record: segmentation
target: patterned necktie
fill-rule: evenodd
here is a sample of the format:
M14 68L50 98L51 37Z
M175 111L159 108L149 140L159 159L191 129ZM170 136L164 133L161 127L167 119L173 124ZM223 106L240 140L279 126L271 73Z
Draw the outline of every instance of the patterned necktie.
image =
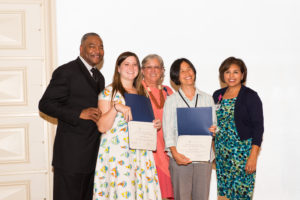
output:
M94 68L91 69L93 79L97 82L100 80L100 71L99 73L98 69Z

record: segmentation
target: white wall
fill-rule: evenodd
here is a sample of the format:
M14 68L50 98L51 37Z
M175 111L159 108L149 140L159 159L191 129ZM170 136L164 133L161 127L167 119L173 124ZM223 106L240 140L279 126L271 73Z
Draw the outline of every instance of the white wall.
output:
M300 141L299 118L296 112L300 112L299 100L300 83L299 79L300 49L300 1L294 0L230 0L190 1L168 0L112 0L108 1L90 0L79 1L65 0L57 2L57 13L58 63L62 64L74 59L79 53L80 38L84 33L93 31L99 33L104 41L105 51L105 60L102 72L106 78L107 85L111 82L115 61L119 54L128 50L135 52L141 59L148 54L156 53L162 56L165 62L166 70L166 77L165 84L169 85L169 69L172 62L179 57L185 57L191 60L197 70L197 87L211 94L219 88L218 75L218 69L221 62L229 56L235 56L243 59L248 67L248 78L247 85L258 92L263 102L264 107L265 125L264 139L258 165L254 199L263 200L270 199L275 200L280 199L287 200L300 199L299 166L300 151L296 148ZM216 199L216 182L213 178L211 189L211 199Z

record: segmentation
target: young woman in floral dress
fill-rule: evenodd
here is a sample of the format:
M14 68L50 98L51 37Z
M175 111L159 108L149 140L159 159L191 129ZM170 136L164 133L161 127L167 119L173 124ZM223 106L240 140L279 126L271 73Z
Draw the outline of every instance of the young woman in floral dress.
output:
M116 63L114 76L112 84L104 89L99 96L99 108L103 114L97 124L99 131L103 133L101 137L101 141L99 150L94 182L94 199L99 200L127 199L136 200L157 200L161 199L161 194L159 186L158 178L152 151L142 150L135 150L129 149L128 136L128 127L126 123L132 119L131 108L125 105L124 93L128 93L144 95L144 91L142 87L137 87L137 79L140 74L140 66L138 58L134 53L128 52L123 52L118 58ZM155 128L161 128L161 120L153 120Z

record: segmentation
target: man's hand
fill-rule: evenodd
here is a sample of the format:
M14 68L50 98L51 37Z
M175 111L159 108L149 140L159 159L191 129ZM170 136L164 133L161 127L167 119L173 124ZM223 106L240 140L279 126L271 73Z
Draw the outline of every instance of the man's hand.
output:
M80 118L86 120L91 120L95 122L96 124L97 122L101 116L102 113L101 113L100 109L91 107L89 108L83 109L80 115Z

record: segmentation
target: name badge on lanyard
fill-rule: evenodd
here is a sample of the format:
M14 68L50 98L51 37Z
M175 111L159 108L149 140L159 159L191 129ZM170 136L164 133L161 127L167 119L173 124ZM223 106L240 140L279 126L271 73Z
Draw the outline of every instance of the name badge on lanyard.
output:
M218 98L218 101L215 105L215 109L217 112L220 108L221 107L222 95L220 94Z

